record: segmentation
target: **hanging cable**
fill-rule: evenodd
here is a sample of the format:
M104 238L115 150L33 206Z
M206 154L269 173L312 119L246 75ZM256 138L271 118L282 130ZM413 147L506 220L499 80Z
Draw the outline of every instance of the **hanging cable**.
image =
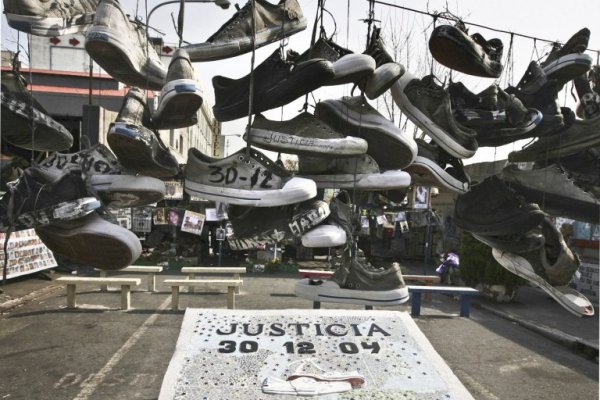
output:
M254 104L253 105L254 97L254 70L255 64L256 42L256 32L255 9L255 0L251 0L251 11L252 41L251 66L250 76L249 83L249 95L248 122L246 130L246 134L248 138L247 142L246 151L246 156L248 160L250 158L251 144L251 129L252 119Z
M184 25L185 5L185 0L180 0L180 5L177 24L177 34L179 38L178 48L179 47L181 47L183 42L183 29Z

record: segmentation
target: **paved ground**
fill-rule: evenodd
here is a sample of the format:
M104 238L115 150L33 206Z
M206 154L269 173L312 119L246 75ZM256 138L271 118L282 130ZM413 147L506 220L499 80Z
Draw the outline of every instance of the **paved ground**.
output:
M172 271L158 277L160 293L133 292L132 297L133 310L119 311L119 293L101 293L95 288L78 288L79 310L65 310L65 290L51 281L30 278L10 283L3 287L5 293L0 295L0 344L0 399L157 399L162 379L174 350L184 311L170 311L170 291L159 282L174 276ZM522 325L527 319L539 326L554 328L567 337L575 337L598 344L598 318L583 320L570 315L533 288L526 288L524 297L512 305L498 306L485 303L472 308L470 320L458 317L458 301L446 296L435 296L431 302L425 302L421 317L415 319L417 324L441 356L476 399L579 399L583 400L598 399L598 363L541 334ZM312 303L295 297L292 293L296 277L288 274L268 275L251 273L245 277L241 295L237 297L238 309L269 309L310 308ZM181 307L225 308L226 294L213 293L184 295L180 297ZM324 308L361 308L345 305L326 304ZM408 304L390 309L410 312Z

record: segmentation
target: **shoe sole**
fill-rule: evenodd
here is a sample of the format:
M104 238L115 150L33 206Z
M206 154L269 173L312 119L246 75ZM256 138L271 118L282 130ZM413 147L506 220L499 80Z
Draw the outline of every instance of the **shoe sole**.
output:
M56 18L37 16L27 16L23 15L6 13L7 22L11 28L37 36L43 36L47 37L56 36L60 36L70 34L81 33L86 31L93 26L93 21L95 13L90 13L78 15L68 18Z
M309 285L310 277L296 282L295 289L295 294L299 297L314 301L318 301L339 303L365 305L390 306L402 304L408 301L409 297L409 293L407 287L386 291L365 291L339 288L334 283L335 287L329 284L329 281L325 281L324 285Z
M298 154L310 156L318 155L342 157L351 157L361 155L366 153L368 146L366 141L362 139L349 136L344 138L328 139L323 139L293 135L266 129L251 128L249 137L247 134L244 138L252 144L256 146L264 149L292 154Z
M435 186L441 186L455 193L461 194L466 193L469 189L469 182L462 182L449 174L433 161L425 157L417 156L414 162L406 168L406 172L410 173L413 178L413 183L426 184L432 184Z
M314 181L319 189L352 189L368 191L390 190L407 188L411 183L411 176L406 172L398 170L389 170L382 173L356 174L336 174L308 175L300 174L300 176Z
M141 245L139 240L132 232L103 220L102 223L93 222L101 218L96 214L92 214L79 220L77 225L67 224L63 225L55 224L35 229L36 233L44 243L52 252L82 264L106 270L117 270L127 267L137 259L141 253Z
M153 117L156 129L176 129L191 126L197 123L196 115L203 103L202 93L193 79L180 79L167 83L162 89L159 103L156 111L154 112Z
M367 81L365 92L366 96L372 100L380 96L393 86L393 84L404 74L405 70L403 66L397 63L386 63L375 70L372 75Z
M444 148L449 154L457 158L463 159L472 157L476 151L467 149L454 140L448 133L418 109L414 107L404 92L405 87L416 77L406 71L399 80L392 85L391 91L394 102L406 114L408 118L427 134L433 138L437 144ZM448 104L447 114L451 116L451 111Z
M222 187L198 183L186 178L185 181L185 189L186 193L205 199L239 205L261 207L265 207L286 205L295 203L310 199L316 196L317 190L314 182L300 178L293 178L284 185L282 189L268 190L251 190Z
M592 65L592 58L586 54L573 53L575 54L568 54L557 59L542 68L548 80L553 79L557 80L558 87L561 87L568 82L584 74L589 71Z
M95 26L86 31L85 49L94 60L108 73L115 79L128 85L151 90L161 90L165 79L158 81L154 79L149 79L149 75L143 73L140 68L135 65L133 61L136 57L127 50L131 43L125 43L115 37L111 30L103 27Z
M89 179L89 183L98 194L106 205L113 208L136 207L145 206L159 201L163 199L166 193L165 183L160 180L155 178L144 176L122 175L91 175Z
M517 127L491 127L491 129L480 130L478 131L477 140L480 147L496 147L512 143L517 140L528 138L533 136L533 134L527 136L526 134L533 131L543 120L543 115L540 111L533 109L528 109L528 115L527 122L525 125Z
M249 37L234 42L228 43L212 44L207 42L182 47L188 52L191 62L214 61L232 57L252 51L252 39ZM266 29L255 33L256 41L256 49L264 46L301 31L305 29L307 24L306 18L302 17L296 22L286 23L281 27Z
M541 236L539 240L530 239L528 238L516 240L510 236L505 238L504 237L485 235L471 233L472 236L481 242L487 245L493 249L514 253L526 253L538 249L544 245L544 238Z
M333 62L334 78L330 81L326 83L326 86L339 85L349 83L355 83L371 76L375 70L376 66L375 60L371 57L363 54L348 54Z
M412 137L403 134L393 123L382 116L371 116L358 113L350 109L342 101L326 102L317 103L315 115L320 119L336 127L343 134L349 133L353 136L362 138L367 141L368 145L367 153L376 161L380 168L393 170L405 168L413 162L416 157L418 149L416 143Z
M347 241L347 237L345 231L339 227L334 225L324 224L326 225L320 225L309 231L303 235L301 240L304 247L315 248L325 248L343 246Z
M585 296L565 286L559 286L555 287L551 285L544 279L535 273L530 263L524 258L516 254L506 252L502 252L493 248L492 253L497 262L509 271L522 278L523 278L537 286L557 301L560 305L573 314L582 317L591 317L595 314L593 306Z

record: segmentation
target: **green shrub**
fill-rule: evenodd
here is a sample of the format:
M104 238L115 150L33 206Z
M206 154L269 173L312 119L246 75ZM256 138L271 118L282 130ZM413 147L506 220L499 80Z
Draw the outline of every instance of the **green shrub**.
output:
M476 239L468 232L461 232L460 239L460 273L462 278L466 284L473 287L480 283L491 285L504 285L508 291L512 291L526 284L525 280L513 274L504 268L496 261L492 255L492 249Z

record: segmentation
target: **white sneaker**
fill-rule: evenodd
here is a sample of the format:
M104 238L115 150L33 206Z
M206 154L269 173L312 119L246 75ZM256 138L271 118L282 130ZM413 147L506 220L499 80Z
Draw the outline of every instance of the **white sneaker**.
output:
M291 365L299 361L299 364L295 371L287 378L290 381L306 378L311 378L318 381L339 382L347 382L351 384L352 388L360 388L365 384L365 380L364 376L355 371L348 372L328 371L322 368L312 359L305 360L299 360L290 364Z
M272 394L286 394L300 396L314 396L337 393L341 393L352 390L352 386L349 382L341 381L343 382L321 381L312 378L304 377L288 381L283 380L273 377L267 377L262 384L262 389L263 393Z

